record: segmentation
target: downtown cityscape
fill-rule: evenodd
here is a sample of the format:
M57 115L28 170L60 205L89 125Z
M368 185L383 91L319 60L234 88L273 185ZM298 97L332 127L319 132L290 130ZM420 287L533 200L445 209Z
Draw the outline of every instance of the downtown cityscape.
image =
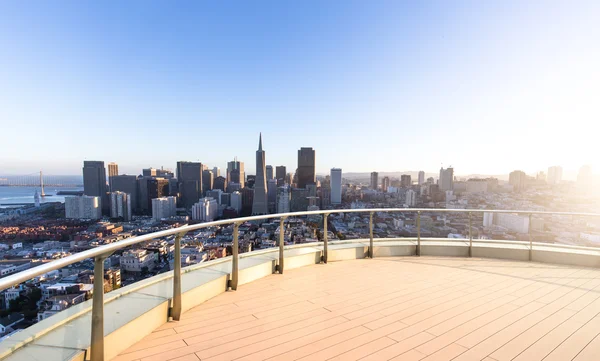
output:
M597 148L600 113L600 1L440 0L418 1L226 1L2 1L0 6L0 361L600 361L600 159Z

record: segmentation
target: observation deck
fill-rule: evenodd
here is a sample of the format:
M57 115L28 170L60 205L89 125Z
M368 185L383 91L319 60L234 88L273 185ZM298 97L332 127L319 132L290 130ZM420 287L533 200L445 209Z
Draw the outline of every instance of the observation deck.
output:
M379 212L415 212L419 226L421 212L462 212L471 215L485 210L390 209L317 211L250 217L193 225L136 237L73 255L0 280L0 288L5 289L49 271L89 258L96 259L96 272L101 275L103 258L118 249L169 235L176 235L175 260L179 259L180 241L184 233L211 226L234 224L233 255L182 269L176 262L174 271L158 275L109 293L94 292L94 299L74 306L0 342L1 360L112 360L121 361L180 360L462 360L598 360L600 348L600 249L533 242L467 239L441 239L417 238L378 239L372 237L373 215ZM277 248L237 254L237 227L246 220L279 219L282 227L286 218L307 215L325 217L323 234L327 235L327 215L341 212L370 214L370 238L349 241L330 241L284 246L282 237ZM523 213L541 217L552 214L541 212L495 211L501 213ZM600 217L595 214L559 214L575 217Z

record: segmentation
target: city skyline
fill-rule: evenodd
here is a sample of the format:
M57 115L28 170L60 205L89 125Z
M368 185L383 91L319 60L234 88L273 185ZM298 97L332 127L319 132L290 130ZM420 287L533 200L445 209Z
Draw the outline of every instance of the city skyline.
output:
M296 151L303 146L318 149L316 172L324 175L334 166L354 172L436 169L453 165L460 174L507 174L518 168L531 175L552 165L562 165L567 179L584 164L600 169L595 150L595 131L586 131L600 116L595 101L600 93L599 54L597 18L599 2L537 4L511 1L494 3L434 2L430 4L335 2L257 5L189 4L183 12L162 4L146 4L142 10L134 4L104 4L74 3L60 8L40 1L36 6L20 3L1 3L0 47L6 50L0 71L4 149L19 150L0 154L3 173L26 174L42 169L49 174L76 174L82 160L102 159L119 163L122 173L130 173L149 166L173 168L178 160L196 161L221 167L236 156L254 170L255 130L259 129L269 141L269 164L294 166ZM406 149L414 149L419 156L406 156ZM149 18L162 19L158 24L141 20Z

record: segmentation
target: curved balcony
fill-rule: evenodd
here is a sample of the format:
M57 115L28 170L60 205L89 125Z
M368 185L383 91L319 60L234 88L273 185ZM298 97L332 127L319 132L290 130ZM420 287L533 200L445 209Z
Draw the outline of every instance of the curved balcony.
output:
M534 242L530 232L529 241L425 238L421 237L421 213L462 212L469 217L469 236L473 215L484 212L527 214L530 218L557 215L600 218L598 214L511 211L428 209L352 209L276 214L197 224L135 237L80 253L1 279L0 289L6 289L53 270L91 258L95 260L95 280L103 280L103 260L117 250L156 238L175 235L174 271L155 276L106 294L101 281L94 283L93 299L72 307L0 342L0 357L4 360L260 360L267 359L294 360L391 360L595 360L600 350L600 270L600 249ZM285 246L280 232L279 247L238 254L238 226L244 222L278 218L282 230L288 217L323 215L323 242ZM233 224L233 255L181 269L181 238L188 232L208 227ZM366 213L369 217L369 238L332 242L327 239L328 215L333 213ZM414 213L417 238L373 238L373 216L380 212Z

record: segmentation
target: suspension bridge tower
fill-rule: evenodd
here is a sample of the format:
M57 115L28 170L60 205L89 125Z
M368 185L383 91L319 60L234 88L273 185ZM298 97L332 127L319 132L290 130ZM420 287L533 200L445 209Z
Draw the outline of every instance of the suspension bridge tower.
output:
M41 170L40 171L40 182L41 192L40 196L43 197L47 196L46 195L44 191L43 176L43 174Z

